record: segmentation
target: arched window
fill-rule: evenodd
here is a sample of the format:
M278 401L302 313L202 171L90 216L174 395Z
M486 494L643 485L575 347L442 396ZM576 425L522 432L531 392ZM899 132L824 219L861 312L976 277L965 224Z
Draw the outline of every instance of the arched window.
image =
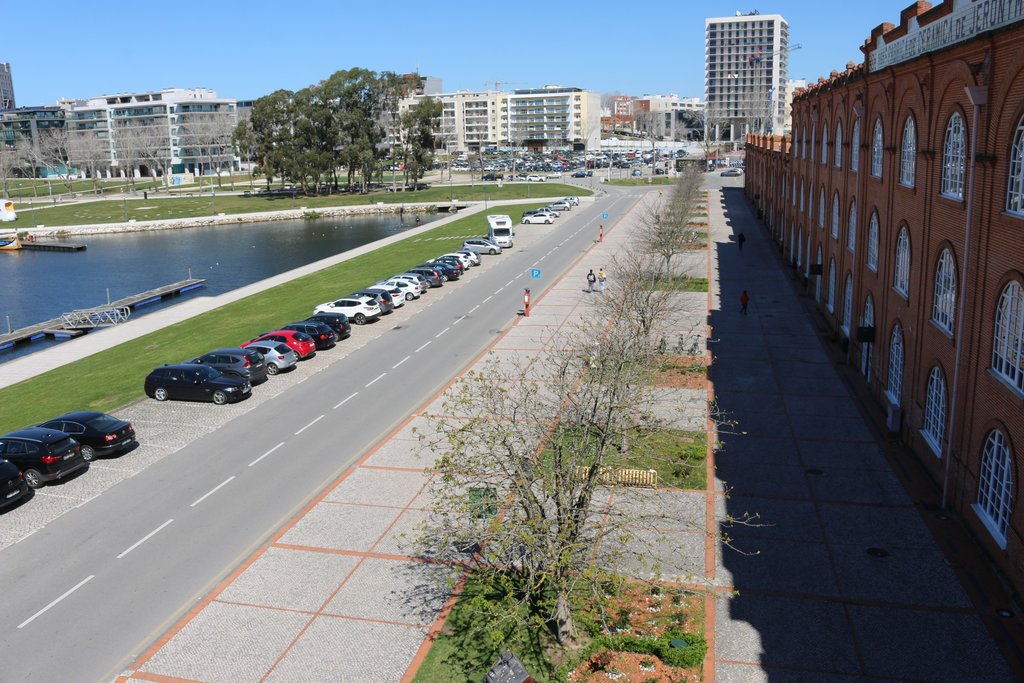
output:
M964 190L965 153L964 127L962 118L958 113L954 113L950 118L947 126L943 151L943 157L941 187L941 193L945 196L957 199L962 199Z
M835 131L834 150L834 165L837 169L842 167L842 148L843 136L841 123L837 123Z
M824 229L825 223L825 194L824 187L822 187L819 194L818 205L818 226Z
M839 233L840 209L839 196L837 191L833 197L831 217L831 234L833 238L838 239Z
M816 152L817 143L816 132L817 132L816 128L812 128L811 133L811 138L809 150L809 160L813 162L814 160L814 155Z
M881 178L882 174L883 160L882 156L883 152L883 129L880 117L876 122L873 130L871 150L871 175L877 178Z
M820 160L823 165L827 165L828 161L828 130L827 123L825 123L822 128L821 149L821 156Z
M790 225L790 238L789 245L790 249L789 254L789 259L791 263L795 263L796 255L796 239L794 227L792 223Z
M851 136L851 144L850 167L852 171L857 172L859 168L860 127L860 120L858 118L853 125Z
M1004 288L998 304L995 318L993 348L992 369L1018 390L1024 392L1024 289L1019 282L1013 281Z
M835 262L834 258L830 260L828 278L828 295L826 305L829 311L834 313L835 309L835 297L836 283Z
M791 134L791 145L790 152L793 157L797 157L799 141L798 129L794 128Z
M932 321L943 330L949 334L953 333L953 322L955 313L956 291L956 273L954 261L950 249L944 249L940 255L936 266L932 317Z
M875 344L866 344L861 346L862 359L861 360L861 368L862 374L866 377L870 377L873 352ZM874 309L872 296L868 294L865 300L864 313L861 324L865 327L874 327Z
M906 227L902 227L899 232L896 243L895 256L895 262L893 286L895 290L906 298L908 297L909 285L910 259L910 243L909 232Z
M900 184L910 187L914 187L916 163L916 130L913 118L908 116L905 123L901 147L900 168L899 180Z
M847 249L851 252L855 252L857 225L857 211L856 200L851 200L848 220Z
M815 275L815 300L819 302L821 301L821 293L822 275ZM816 259L814 263L821 265L823 261L823 254L821 245L819 244L817 251Z
M1024 118L1022 118L1016 130L1010 155L1009 178L1006 205L1006 211L1019 215L1024 215Z
M927 388L922 434L937 456L941 458L945 426L946 404L946 386L942 370L936 365L930 372Z
M869 224L869 230L867 250L867 266L872 270L877 272L878 262L877 264L878 254L879 224L877 212L872 212Z
M796 194L797 190L797 186L796 175L793 173L790 195L792 205L795 207L797 202L797 196Z
M848 273L845 279L843 309L841 327L848 337L849 336L852 317L853 280L852 274Z
M893 329L890 341L889 366L886 393L891 403L895 405L900 404L903 373L904 357L903 337L901 327L898 322Z
M803 237L802 226L798 230L797 255L797 263L798 267L802 266L804 261L803 256Z
M1006 549L1006 533L1013 505L1013 489L1012 456L1005 437L1001 431L997 429L989 433L983 451L979 476L977 503L973 507L1000 547Z

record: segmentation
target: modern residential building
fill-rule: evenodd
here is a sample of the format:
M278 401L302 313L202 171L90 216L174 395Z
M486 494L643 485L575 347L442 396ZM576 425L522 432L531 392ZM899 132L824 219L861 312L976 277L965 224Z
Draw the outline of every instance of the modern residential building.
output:
M705 105L698 97L680 98L677 94L663 95L644 95L632 102L637 131L664 140L675 140L687 128L684 112L694 115L703 111Z
M0 138L8 147L13 147L23 144L37 147L42 139L49 131L63 128L65 124L64 112L59 106L42 106L38 107L25 107L0 111Z
M0 110L17 108L10 63L4 62L0 62Z
M1024 79L1024 3L948 0L939 4L913 3L901 13L899 24L881 24L862 47L866 61L819 80L793 98L793 133L786 137L751 136L746 147L746 190L784 258L804 281L836 343L843 347L891 432L908 445L941 494L947 509L959 515L1018 591L1024 589L1024 505L1018 504L1024 485L1024 121L1020 84Z
M762 15L755 12L705 20L705 100L708 119L715 124L716 139L738 142L748 133L783 132L785 112L784 95L787 77L789 41L788 24L782 16L777 14Z

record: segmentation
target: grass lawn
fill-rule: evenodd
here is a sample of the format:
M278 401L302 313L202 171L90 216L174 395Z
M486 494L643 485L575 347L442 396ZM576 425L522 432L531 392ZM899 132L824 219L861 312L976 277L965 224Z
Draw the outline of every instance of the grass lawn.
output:
M658 281L657 289L672 291L697 292L708 292L708 279L683 276L676 276L671 278L665 278Z
M10 179L8 187L10 199L29 198L48 199L51 195L50 189L52 185L52 196L62 196L68 194L68 189L62 180L54 177L49 183L44 179ZM130 187L129 181L123 178L99 179L95 185L92 179L71 180L71 193L92 194L96 185L106 191L119 191L126 187ZM144 178L135 180L137 190L150 189L159 186L163 182L153 179Z
M365 205L378 203L395 204L415 202L446 203L451 195L458 200L494 201L498 200L559 197L569 195L590 195L589 191L577 187L554 183L545 184L507 184L500 188L495 185L461 186L448 187L436 186L430 189L412 192L380 192L367 194L288 198L247 197L232 195L137 199L123 201L119 199L37 209L17 208L19 217L16 227L22 229L41 224L49 227L122 222L131 219L140 221L209 216L221 213L232 214L275 211L307 207L313 209L324 207Z
M707 485L705 463L707 448L707 438L705 433L701 431L690 432L666 429L644 436L633 447L633 453L630 457L630 466L645 469L654 469L659 472L659 485L688 490L705 490Z
M483 214L463 218L446 225L230 304L0 390L0 434L75 409L90 409L108 412L143 396L143 380L150 370L162 364L176 362L199 355L213 348L236 346L260 333L309 316L316 305L364 286L444 252L460 247L464 238L485 233L486 222ZM526 205L514 209L539 208Z
M645 177L636 178L632 177L623 179L614 179L606 182L605 184L619 186L637 186L660 185L674 185L676 181L674 178L663 176L654 176L649 178Z

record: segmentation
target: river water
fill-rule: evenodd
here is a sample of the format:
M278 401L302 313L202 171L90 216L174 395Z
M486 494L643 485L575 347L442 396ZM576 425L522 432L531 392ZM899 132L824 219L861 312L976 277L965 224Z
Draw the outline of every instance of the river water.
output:
M111 301L190 277L207 278L203 287L178 297L135 310L132 317L182 301L189 296L213 296L418 226L413 219L389 215L267 222L173 230L95 235L68 240L87 244L87 251L69 253L28 251L0 252L0 280L3 284L3 294L0 298L0 331L7 332L7 315L15 329L60 316L70 310L100 306ZM0 363L38 350L58 342L39 340L0 352ZM420 225L440 217L435 215L420 215Z

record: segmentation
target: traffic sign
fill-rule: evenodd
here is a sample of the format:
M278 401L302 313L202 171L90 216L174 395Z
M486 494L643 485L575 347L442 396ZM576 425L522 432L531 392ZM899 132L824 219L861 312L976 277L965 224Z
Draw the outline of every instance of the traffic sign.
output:
M603 212L601 218L602 216L602 219L606 220L609 218L609 214L607 212Z
M540 279L541 277L541 269L537 268L532 268L530 272L531 279Z

